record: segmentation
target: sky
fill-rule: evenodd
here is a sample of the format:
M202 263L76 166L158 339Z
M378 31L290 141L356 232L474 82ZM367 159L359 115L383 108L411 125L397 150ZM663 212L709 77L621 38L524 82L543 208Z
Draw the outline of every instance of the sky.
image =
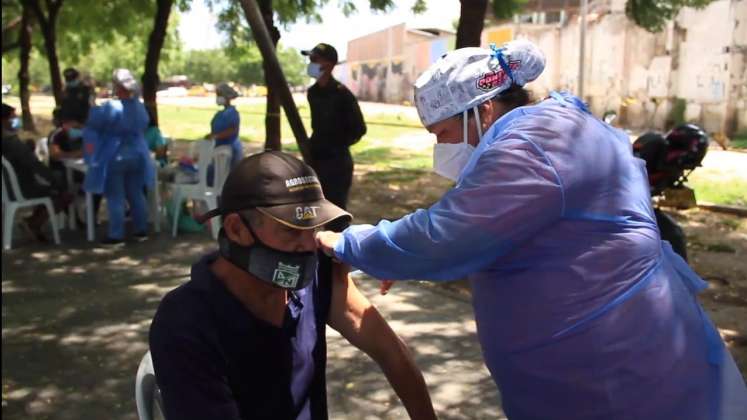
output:
M346 57L347 41L404 22L413 27L434 27L453 30L453 24L459 17L459 0L427 0L428 9L420 15L414 15L411 10L414 0L399 0L395 2L396 6L389 12L370 12L368 0L354 0L358 10L355 14L345 18L338 6L338 0L331 0L319 13L323 18L323 23L309 23L301 22L291 25L287 28L281 28L281 43L287 47L302 49L309 49L319 42L326 42L336 47L341 61ZM216 18L205 5L202 0L194 0L190 11L181 14L179 33L186 49L206 49L219 47L223 38L215 28Z

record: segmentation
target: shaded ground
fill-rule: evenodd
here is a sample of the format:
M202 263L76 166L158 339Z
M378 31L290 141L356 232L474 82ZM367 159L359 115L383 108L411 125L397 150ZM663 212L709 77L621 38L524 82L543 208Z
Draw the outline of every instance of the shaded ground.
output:
M6 418L65 419L136 419L133 399L134 375L141 356L147 349L147 332L154 310L164 293L185 281L190 263L213 246L206 234L180 235L175 241L164 233L143 244L131 244L120 250L98 249L84 241L82 232L64 232L62 248L32 244L19 233L13 251L3 253L2 263L2 368L3 374L2 413ZM472 313L464 289L454 284L444 287L417 283L398 284L388 296L377 296L375 282L358 282L415 351L417 362L424 372L441 419L502 418L498 394L482 362L474 331ZM747 224L746 220L697 210L674 213L690 235L692 264L712 285L700 298L721 331L743 372L747 369ZM399 419L406 414L377 367L366 356L348 346L334 331L329 332L328 390L332 418ZM436 199L449 184L426 172L399 170L367 174L361 164L351 207L360 222L377 220L382 212L393 218Z
M8 418L71 419L134 419L134 377L140 357L147 349L147 331L154 311L164 293L185 281L190 263L212 246L207 234L181 235L174 241L165 233L143 244L132 244L121 250L98 249L84 241L82 232L64 232L62 248L30 244L19 231L14 242L16 249L2 255L2 414ZM359 282L399 333L413 346L419 366L423 369L441 419L501 418L497 392L482 363L475 337L468 290L462 282L436 286L416 283L397 285L388 296L376 296L376 283ZM742 372L747 372L747 219L696 210L674 213L689 235L691 264L711 285L700 298L721 331ZM396 150L374 138L356 156L356 176L350 207L358 223L375 222L382 218L393 219L435 201L451 183L429 172L428 158L413 159L406 151L420 152L430 146L426 137L411 136L395 140ZM334 331L329 333L328 391L332 418L402 418L406 414L375 364L348 346ZM178 143L173 157L186 151L189 143ZM258 144L244 144L249 151L258 150Z
M66 234L64 248L34 245L19 239L17 249L3 254L2 282L3 306L2 310L3 370L2 413L5 419L135 419L134 378L139 360L147 349L147 334L152 316L163 294L185 281L190 263L213 246L207 235L181 235L176 241L163 234L145 243L133 243L120 250L97 249L82 240L82 235ZM415 351L417 361L424 372L441 418L452 419L481 418L500 418L498 393L482 363L469 302L413 283L399 285L396 293L377 297L377 283L369 281L359 281L365 291ZM405 411L375 364L343 340L335 331L329 331L328 386L331 418L403 418Z

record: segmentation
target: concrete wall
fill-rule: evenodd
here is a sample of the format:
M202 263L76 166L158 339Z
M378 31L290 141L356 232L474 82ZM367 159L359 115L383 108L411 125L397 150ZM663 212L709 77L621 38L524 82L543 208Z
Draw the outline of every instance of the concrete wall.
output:
M625 125L634 128L665 128L672 123L672 109L677 98L686 101L685 118L702 125L710 132L722 131L730 134L747 128L747 62L745 56L747 45L747 0L718 0L701 10L686 8L660 33L652 34L634 25L624 14L624 0L612 0L599 9L590 13L588 18L585 61L585 98L595 114L600 115L607 111L617 111ZM553 89L578 92L579 47L580 33L578 16L574 15L562 24L522 24L513 22L485 29L487 34L510 30L515 38L529 38L546 53L547 66L543 74L528 87L540 98ZM483 36L483 43L487 46L489 36Z
M717 0L701 10L686 8L660 33L652 34L632 23L624 14L626 0L597 1L588 16L585 62L585 98L594 113L601 116L608 111L617 111L621 122L630 128L649 129L664 129L672 124L672 110L678 100L685 102L685 119L701 125L710 132L722 131L730 134L747 129L747 0ZM454 46L454 36L450 34L435 35L407 28L404 23L349 41L347 63L338 70L339 78L362 100L396 103L412 102L412 84L427 67ZM551 90L566 90L578 92L580 30L578 16L571 14L563 23L543 24L523 24L516 21L488 27L483 32L483 46L513 38L529 38L546 53L547 66L542 75L528 86L537 98L545 97Z
M434 61L454 46L454 36L449 34L439 35L408 29L403 23L350 41L348 45L348 59L345 66L339 70L339 80L343 81L360 100L393 103L406 103L412 101L414 80Z

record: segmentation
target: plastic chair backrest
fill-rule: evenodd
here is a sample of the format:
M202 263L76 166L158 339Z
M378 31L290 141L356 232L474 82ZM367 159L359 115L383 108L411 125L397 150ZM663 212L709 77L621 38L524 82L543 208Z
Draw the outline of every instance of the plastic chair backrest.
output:
M205 190L209 190L207 181L208 175L208 168L212 160L212 157L214 146L213 140L201 140L198 146L198 182L201 188Z
M136 376L135 392L137 413L140 420L153 420L158 417L153 415L158 411L162 418L164 414L160 412L162 406L160 394L157 384L150 351L148 351L143 357L140 362Z
M2 197L3 203L10 201L25 201L20 188L15 171L9 161L3 156L2 161L3 170L2 173ZM14 198L11 200L6 191L6 182L8 183ZM8 179L6 180L6 175Z
M48 163L50 154L49 151L49 145L48 141L49 141L47 137L43 137L38 139L35 144L35 153L37 157L41 162Z
M212 190L218 194L221 192L226 179L231 168L232 154L233 152L230 146L226 145L220 146L214 148L211 162L213 166L213 183Z

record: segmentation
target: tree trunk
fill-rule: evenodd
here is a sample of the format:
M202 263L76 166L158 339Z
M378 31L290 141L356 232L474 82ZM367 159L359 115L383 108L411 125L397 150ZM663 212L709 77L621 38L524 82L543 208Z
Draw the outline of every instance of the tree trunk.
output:
M142 77L143 87L142 93L145 106L149 109L156 125L158 125L157 102L157 90L160 80L158 73L158 66L168 27L169 16L174 2L173 0L157 0L157 9L153 28L150 34L144 69L144 73Z
M61 104L63 91L62 81L56 47L56 29L57 19L63 0L46 0L48 16L45 16L38 0L30 0L25 3L33 10L37 22L41 30L44 41L45 50L49 65L53 93L57 107Z
M34 121L30 109L29 103L30 95L29 86L30 82L29 69L30 54L32 46L31 42L32 24L32 11L23 3L21 24L19 31L20 68L18 73L19 85L19 92L22 114L23 128L28 131L36 132Z
M488 0L460 0L461 6L460 16L457 29L456 40L456 48L473 47L479 47L481 43L481 35L483 28L488 4ZM496 2L501 0L492 0Z
M264 76L267 89L265 125L266 136L265 147L266 150L282 150L281 137L280 101L272 82L269 72L267 64L263 63ZM280 37L280 32L274 24L272 4L272 0L261 0L259 4L265 24L269 31L274 45L276 48Z
M272 85L276 87L276 94L279 98L288 122L292 130L303 159L307 163L311 161L309 139L285 77L276 55L271 36L267 28L256 0L239 0L246 18L251 28L254 39L268 68L274 70L269 73L274 81Z

